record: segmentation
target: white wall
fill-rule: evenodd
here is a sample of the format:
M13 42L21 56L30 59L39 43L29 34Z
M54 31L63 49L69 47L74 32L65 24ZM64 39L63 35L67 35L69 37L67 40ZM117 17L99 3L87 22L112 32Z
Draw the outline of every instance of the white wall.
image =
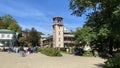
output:
M63 37L63 26L58 25L54 25L54 32L53 37L54 41L53 45L54 43L54 47L59 47L63 48L64 47L63 40L64 40ZM60 31L60 35L59 33ZM60 39L60 40L59 41L59 39Z
M0 33L0 39L12 39L13 35L13 34L4 33Z

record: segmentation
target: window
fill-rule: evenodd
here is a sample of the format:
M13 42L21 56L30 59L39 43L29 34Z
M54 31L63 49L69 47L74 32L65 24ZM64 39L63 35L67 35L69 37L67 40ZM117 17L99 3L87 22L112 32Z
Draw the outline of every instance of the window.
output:
M7 38L10 38L10 35L8 33Z
M60 25L59 28L60 30Z
M1 36L1 38L4 38L5 37L3 33Z
M58 39L59 41L60 43L60 38Z
M60 32L59 30L59 34L60 36Z
M57 20L58 23L61 23L61 20Z
M58 45L61 46L61 44Z

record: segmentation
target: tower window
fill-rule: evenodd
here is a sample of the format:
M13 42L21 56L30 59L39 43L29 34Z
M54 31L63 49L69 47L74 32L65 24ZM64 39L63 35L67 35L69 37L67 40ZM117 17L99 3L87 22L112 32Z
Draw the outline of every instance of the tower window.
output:
M61 39L59 37L58 41L59 39L59 43Z
M58 20L58 23L62 22L60 21L62 20Z
M62 44L59 44L59 48L61 45Z
M59 28L60 30L60 25Z
M59 30L59 34L60 36L60 32Z

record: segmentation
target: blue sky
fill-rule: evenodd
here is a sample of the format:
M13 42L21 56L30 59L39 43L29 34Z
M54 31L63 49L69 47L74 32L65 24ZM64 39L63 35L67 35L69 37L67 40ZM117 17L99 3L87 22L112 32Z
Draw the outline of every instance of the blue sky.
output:
M33 27L39 31L44 33L45 34L51 34L53 33L52 29L52 25L53 23L52 18L56 16L60 16L64 18L63 23L64 21L64 26L68 28L69 30L73 30L73 31L78 27L82 27L84 23L86 18L84 14L82 17L78 17L71 15L72 11L69 8L69 0L0 0L0 16L2 16L6 14L9 14L13 16L20 26L21 26L23 30L27 28L31 29Z

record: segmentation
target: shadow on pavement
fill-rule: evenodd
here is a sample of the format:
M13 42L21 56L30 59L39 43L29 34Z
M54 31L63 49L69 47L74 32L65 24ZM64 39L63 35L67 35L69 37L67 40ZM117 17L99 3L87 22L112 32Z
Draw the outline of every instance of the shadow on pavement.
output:
M93 64L99 68L104 68L104 64L102 63L98 63L100 64Z

